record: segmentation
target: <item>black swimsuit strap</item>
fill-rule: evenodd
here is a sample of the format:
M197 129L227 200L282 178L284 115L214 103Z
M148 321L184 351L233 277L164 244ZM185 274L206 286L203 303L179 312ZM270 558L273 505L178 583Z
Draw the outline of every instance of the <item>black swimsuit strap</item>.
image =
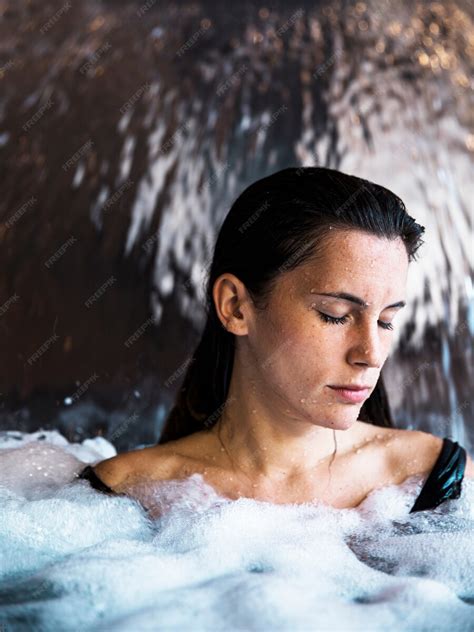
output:
M433 468L425 482L417 499L410 511L410 513L434 508L446 500L459 498L461 494L462 482L464 475L466 463L466 450L456 442L444 437L441 451Z

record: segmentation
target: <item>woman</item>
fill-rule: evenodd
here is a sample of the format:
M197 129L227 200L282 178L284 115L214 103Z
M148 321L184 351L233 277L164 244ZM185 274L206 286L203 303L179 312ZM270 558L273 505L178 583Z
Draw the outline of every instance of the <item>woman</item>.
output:
M287 168L253 183L236 199L219 232L207 283L207 320L202 337L191 360L174 408L170 412L158 445L118 455L82 472L99 490L134 495L133 490L143 482L186 478L197 472L220 494L229 498L247 497L279 503L299 503L318 500L339 508L356 507L374 488L398 483L415 474L430 474L412 510L427 509L460 495L463 476L474 476L473 462L457 443L419 431L394 429L381 372L392 343L397 313L405 306L407 269L421 243L424 228L408 215L402 201L387 188L325 167Z

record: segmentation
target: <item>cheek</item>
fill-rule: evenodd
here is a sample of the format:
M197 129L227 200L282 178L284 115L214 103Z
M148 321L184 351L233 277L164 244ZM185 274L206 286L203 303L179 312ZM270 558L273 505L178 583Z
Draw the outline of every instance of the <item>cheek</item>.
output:
M268 377L274 385L287 391L289 389L296 395L306 393L316 388L322 383L326 383L334 367L334 346L328 336L321 336L316 327L307 327L308 332L296 332L286 338L274 351L266 366Z
M258 335L254 335L253 351L262 371L263 378L274 387L287 390L291 387L296 393L315 386L329 376L334 367L334 358L344 352L346 342L342 331L337 330L338 325L334 325L331 330L327 324L318 321L317 315L311 310L307 311L303 310L301 314L275 319L275 313L268 313L258 323Z

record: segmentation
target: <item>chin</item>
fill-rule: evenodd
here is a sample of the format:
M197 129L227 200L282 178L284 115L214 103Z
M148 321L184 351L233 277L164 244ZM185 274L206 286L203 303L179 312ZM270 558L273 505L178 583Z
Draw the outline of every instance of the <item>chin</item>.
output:
M335 430L347 430L351 428L357 421L357 416L352 416L350 419L349 417L343 418L339 418L328 420L329 419L319 420L312 420L315 425L321 426Z
M342 430L347 430L351 428L355 424L357 420L356 418L353 418L349 420L345 420L338 422L336 422L335 429Z

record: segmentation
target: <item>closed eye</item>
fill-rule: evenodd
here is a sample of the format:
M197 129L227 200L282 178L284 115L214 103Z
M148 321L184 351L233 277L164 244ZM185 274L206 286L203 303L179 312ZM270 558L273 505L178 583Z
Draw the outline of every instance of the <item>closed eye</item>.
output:
M320 317L324 322L335 324L344 324L347 320L349 316L337 317L332 317L318 310L316 310ZM379 326L384 329L389 330L393 330L394 328L392 323L386 323L382 321L378 321Z

